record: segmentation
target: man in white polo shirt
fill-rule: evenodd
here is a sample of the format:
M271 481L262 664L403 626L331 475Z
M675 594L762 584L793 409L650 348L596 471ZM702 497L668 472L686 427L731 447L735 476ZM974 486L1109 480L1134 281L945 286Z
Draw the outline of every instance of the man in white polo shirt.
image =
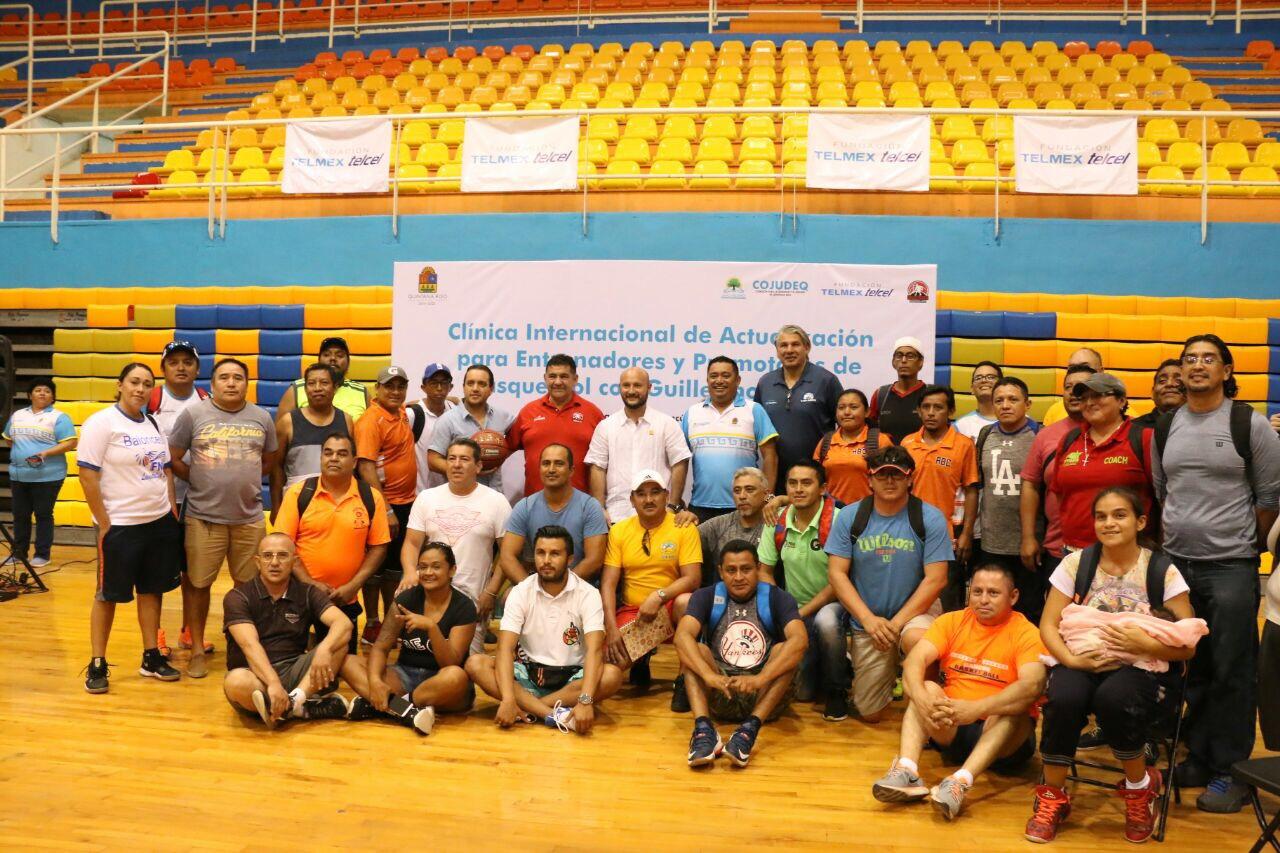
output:
M647 372L637 367L622 371L619 386L623 409L607 417L597 425L584 461L592 466L589 476L591 493L605 509L606 523L612 524L634 515L635 510L630 501L630 483L637 472L644 469L658 470L668 478L673 503L681 503L691 453L675 419L660 411L648 411L647 405L652 383Z
M517 722L537 719L564 732L589 733L594 723L594 704L612 695L621 684L622 670L603 661L604 627L600 592L567 568L574 548L572 535L564 527L549 525L537 530L534 540L535 573L516 585L507 597L501 622L496 656L472 655L465 664L468 675L486 693L501 702L494 721L504 729Z

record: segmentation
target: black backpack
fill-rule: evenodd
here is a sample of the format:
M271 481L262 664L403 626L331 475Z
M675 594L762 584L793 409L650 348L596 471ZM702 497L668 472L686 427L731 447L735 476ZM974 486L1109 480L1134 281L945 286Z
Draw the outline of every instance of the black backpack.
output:
M298 519L302 518L315 495L320 477L309 477L304 482L297 499ZM370 519L374 519L375 511L375 502L371 486L359 478L355 478L359 495Z
M1131 419L1128 439L1130 446L1141 467L1149 473L1149 462L1146 457L1143 439L1146 430ZM1050 462L1067 449L1082 435L1082 428L1078 426L1068 431L1058 446L1046 456L1044 463L1044 470L1048 469Z
M865 530L870 520L874 507L874 497L868 497L859 502L854 510L854 518L850 530L851 551ZM922 559L923 557L923 548L926 538L926 530L923 515L923 501L915 495L908 495L907 508L908 519L913 532L922 545ZM850 565L851 575L856 565L856 560L850 558Z
M870 459L871 455L879 449L879 430L877 426L871 425L868 421L866 440L864 447L864 457ZM820 444L817 461L824 467L832 445L835 430L825 433Z
M1076 575L1073 602L1081 605L1087 597L1098 569L1101 553L1101 545L1096 543L1082 550ZM1172 564L1168 556L1161 551L1153 551L1147 567L1146 586L1149 607L1160 607L1164 604L1165 579L1168 569Z
M420 401L405 408L413 413L411 428L415 445L420 439L425 429L426 421L424 404Z
M1257 493L1253 465L1253 455L1251 443L1251 432L1254 410L1249 404L1233 399L1230 414L1230 431L1233 444L1237 453L1244 463L1248 485L1256 500ZM1177 410L1158 415L1154 429L1154 441L1157 452L1163 463L1165 456L1165 448L1171 428L1172 422Z

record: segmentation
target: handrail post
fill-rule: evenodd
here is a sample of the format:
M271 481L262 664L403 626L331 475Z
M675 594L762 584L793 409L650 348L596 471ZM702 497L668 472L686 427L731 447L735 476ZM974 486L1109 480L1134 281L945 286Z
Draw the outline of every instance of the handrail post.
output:
M1209 13L1205 23L1208 26L1212 25L1216 17L1216 0L1210 0Z
M176 42L180 27L180 7L179 0L174 0L173 14L172 19L172 33Z
M104 56L105 29L105 13L100 10L99 17L98 60L101 61ZM33 49L33 44L29 43Z
M336 11L338 0L330 0L329 10L330 12L328 38L327 46L332 49L334 42L334 34L336 15Z
M1121 26L1125 26L1127 27L1129 15L1129 0L1123 0L1122 5L1120 21Z
M1141 33L1145 36L1148 32L1148 0L1142 0L1141 11Z
M1242 0L1236 0L1235 29L1235 34L1240 35L1242 30Z
M283 4L286 0L277 0L278 13L278 29L279 39L281 43L285 42L284 27L284 8Z
M400 169L402 165L400 161L400 142L402 134L402 124L397 118L394 122L394 137L392 149L394 153L392 177L391 181L392 187L392 201L391 222L393 239L398 239L398 226L399 176Z
M67 0L65 22L66 26L67 48L70 53L75 53L72 36L73 34L72 21L72 0Z
M133 0L132 9L133 7L133 29L135 37L134 38L133 43L135 51L140 49L139 42L136 35L139 30L138 19L139 5L137 0Z
M453 16L453 4L452 0L446 0L447 14L447 41L452 42Z
M360 0L354 0L353 27L353 37L357 39L360 37Z
M1201 168L1202 174L1201 199L1201 235L1200 244L1204 245L1207 241L1207 227L1208 195L1209 191L1208 154L1207 143L1208 139L1207 128L1208 117L1201 116L1201 131L1202 164Z
M61 133L55 133L55 146L52 177L52 192L50 212L51 241L56 244L59 242L58 225L59 189L61 170Z
M100 89L94 89L94 97L92 117L92 121L95 128L99 125L100 117ZM96 147L99 135L96 130L92 133L91 142L91 150L96 151Z
M257 30L258 12L258 6L259 0L252 0L251 8L250 53L256 53Z
M864 27L864 0L857 0L856 15L856 27L858 32L862 34Z
M165 38L165 51L162 69L163 76L162 83L162 99L161 103L162 109L162 115L167 116L170 79L170 45L168 37Z
M220 197L221 205L220 214L219 237L225 241L227 217L227 210L229 167L231 156L231 151L229 142L232 128L228 127L226 138L226 149L220 172ZM213 170L218 170L216 155Z
M997 162L996 167L994 198L994 225L993 238L998 240L1000 235L1001 221L1000 223L1001 204L1000 191L1001 181L1000 168Z
M27 56L28 61L27 86L27 109L34 111L35 107L34 100L35 58L34 31L34 19L35 15L34 8L29 6Z
M204 16L204 38L206 46L210 46L211 44L209 29L210 0L205 0Z

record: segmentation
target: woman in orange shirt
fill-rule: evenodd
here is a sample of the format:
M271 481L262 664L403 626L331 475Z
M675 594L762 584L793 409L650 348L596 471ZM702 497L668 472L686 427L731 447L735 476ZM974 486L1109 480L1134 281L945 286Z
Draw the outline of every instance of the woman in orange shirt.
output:
M869 407L865 394L857 389L847 389L838 397L836 411L837 429L823 437L815 449L814 458L826 469L828 493L847 506L857 502L871 495L866 461L868 440L873 442L872 450L889 446L891 439L866 423Z

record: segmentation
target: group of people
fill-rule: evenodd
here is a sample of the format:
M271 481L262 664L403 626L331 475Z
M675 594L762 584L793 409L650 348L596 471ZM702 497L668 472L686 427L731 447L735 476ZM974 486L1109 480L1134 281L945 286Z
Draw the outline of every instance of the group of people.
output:
M208 395L194 387L200 356L189 342L173 341L162 353L163 385L139 362L122 370L118 403L88 418L78 440L41 391L13 423L43 442L27 464L46 473L75 446L86 499L99 526L101 555L86 690L108 690L106 647L115 606L137 595L145 677L176 681L160 625L161 595L181 586L188 677L207 675L209 589L225 560L235 585L224 600L228 701L270 728L289 718L388 718L428 734L438 715L470 710L477 687L498 702L497 725L540 722L564 732L590 732L598 705L629 682L647 689L654 644L668 636L681 663L670 706L694 717L688 764L748 763L762 728L794 702L816 702L824 720L881 722L897 696L905 699L900 749L871 793L886 803L928 800L951 819L982 772L1019 768L1038 751L1044 764L1025 837L1049 842L1071 810L1065 780L1076 749L1108 745L1124 767L1125 837L1140 842L1151 835L1164 778L1147 764L1148 739L1178 708L1186 662L1186 757L1175 772L1206 812L1237 812L1247 796L1228 771L1252 751L1259 704L1267 744L1280 744L1280 678L1259 661L1257 560L1280 501L1280 441L1271 423L1235 398L1232 352L1217 335L1196 335L1154 372L1151 416L1128 417L1129 391L1090 348L1072 354L1057 409L1037 424L1026 383L986 361L972 371L977 410L955 421L954 390L920 380L926 354L918 339L898 339L891 359L898 379L865 395L811 360L808 334L788 324L774 338L779 368L761 377L747 400L735 360L718 356L707 364L707 396L677 420L649 406L650 377L638 368L621 373L619 410L609 415L578 394L575 359L557 354L545 362L546 394L511 413L489 403L496 382L489 366L467 367L456 399L453 370L438 362L423 369L420 400L407 404L409 374L395 365L380 372L371 398L345 375L350 353L333 337L283 399L276 420L245 399L249 370L234 357L217 360ZM512 506L502 492L502 461L524 451L524 497ZM920 753L930 745L957 769L931 787L920 778ZM1280 631L1266 625L1262 662L1280 653ZM262 520L262 475L271 480L271 535ZM1268 589L1269 614L1280 625L1280 588ZM713 721L737 723L726 743Z

